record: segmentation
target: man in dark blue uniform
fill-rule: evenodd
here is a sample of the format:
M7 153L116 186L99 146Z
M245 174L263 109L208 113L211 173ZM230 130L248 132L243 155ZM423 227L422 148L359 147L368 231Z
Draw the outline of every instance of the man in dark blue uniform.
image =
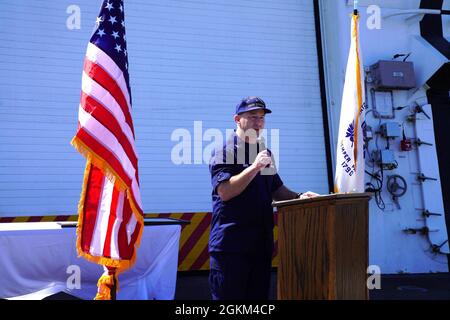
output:
M273 246L273 215L272 200L284 200L317 196L314 192L298 193L294 192L285 187L273 164L272 153L261 143L260 135L265 123L265 114L273 112L266 107L263 100L257 97L246 97L238 104L234 118L237 128L221 149L214 151L210 164L213 210L209 242L210 264L210 273L209 280L213 299L268 299L270 285L271 265Z

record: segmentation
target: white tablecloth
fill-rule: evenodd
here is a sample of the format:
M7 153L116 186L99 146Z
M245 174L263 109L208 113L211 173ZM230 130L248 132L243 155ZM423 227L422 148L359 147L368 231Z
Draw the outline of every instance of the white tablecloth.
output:
M62 228L60 224L53 222L45 223L6 223L0 224L0 298L29 299L41 299L57 292L64 292L83 299L93 299L97 289L97 281L103 272L103 267L78 257L76 251L76 228ZM145 226L135 265L130 269L119 275L119 285L120 289L117 295L117 299L135 299L144 300L151 299L166 300L173 299L175 295L179 242L181 227L178 223L167 225L153 225ZM76 288L75 275L74 270L80 270L81 288Z

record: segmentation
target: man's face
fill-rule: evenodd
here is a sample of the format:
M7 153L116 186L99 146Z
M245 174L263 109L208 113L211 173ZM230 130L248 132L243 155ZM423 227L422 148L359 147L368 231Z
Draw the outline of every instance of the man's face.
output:
M260 132L264 127L265 123L265 112L262 110L255 110L247 112L237 115L235 119L239 127L245 132L247 132L247 130L252 129L256 132L257 136L259 136Z

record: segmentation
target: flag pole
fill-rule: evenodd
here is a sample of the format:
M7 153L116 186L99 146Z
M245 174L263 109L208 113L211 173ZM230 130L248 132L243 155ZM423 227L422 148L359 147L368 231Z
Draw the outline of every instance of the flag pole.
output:
M354 0L353 2L353 6L354 8L353 13L354 15L358 15L358 0Z

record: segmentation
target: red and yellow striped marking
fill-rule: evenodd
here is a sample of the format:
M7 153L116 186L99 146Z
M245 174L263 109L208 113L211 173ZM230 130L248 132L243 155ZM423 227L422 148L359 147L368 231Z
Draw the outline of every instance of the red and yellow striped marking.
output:
M146 218L154 217L179 219L188 221L191 223L182 225L179 248L178 271L209 270L209 264L208 241L210 231L211 213L207 212L191 212L189 213L167 213L145 214ZM0 217L0 223L13 222L41 222L64 221L78 221L78 215L54 215L52 216L9 217ZM275 224L274 233L275 247L272 259L272 267L278 266L279 260L277 246L278 233L277 220L277 214L275 214Z
M169 218L174 218L189 221L190 223L182 226L180 238L178 271L205 270L209 269L208 240L210 229L211 214L206 212L199 212L197 213L180 213L168 214L148 215L153 216Z

